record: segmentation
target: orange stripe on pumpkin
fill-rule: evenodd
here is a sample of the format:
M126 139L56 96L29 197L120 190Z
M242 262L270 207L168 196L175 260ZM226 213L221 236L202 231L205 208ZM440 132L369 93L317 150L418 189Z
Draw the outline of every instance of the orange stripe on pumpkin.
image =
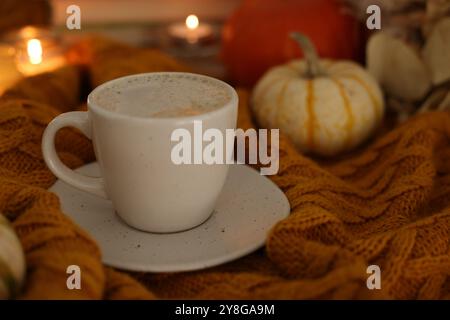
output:
M375 95L368 84L363 80L361 78L354 74L350 74L346 75L342 75L355 81L361 85L366 91L372 103L375 107L375 112L377 120L380 121L382 116L381 108L382 108L381 102L377 100L376 96Z
M347 147L351 145L352 130L354 126L354 116L350 100L346 92L346 90L343 84L338 80L334 78L330 79L336 84L338 88L343 101L345 110L347 115L347 120L345 125L346 135L346 139L345 144Z
M314 85L313 80L307 80L306 88L307 90L307 97L306 97L308 117L307 138L307 142L308 148L312 150L315 146L314 135L315 128L317 120L316 117L314 110Z

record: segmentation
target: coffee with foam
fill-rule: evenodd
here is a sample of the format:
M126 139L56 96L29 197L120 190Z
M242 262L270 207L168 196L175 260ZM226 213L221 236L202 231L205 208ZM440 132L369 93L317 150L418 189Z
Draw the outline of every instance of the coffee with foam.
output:
M152 74L147 74L140 77L124 78L116 80L113 84L100 89L91 98L91 103L94 103L104 109L126 115L138 117L161 118L188 117L210 112L223 106L231 99L229 92L216 80L205 76L181 73L167 73L163 74L156 73Z

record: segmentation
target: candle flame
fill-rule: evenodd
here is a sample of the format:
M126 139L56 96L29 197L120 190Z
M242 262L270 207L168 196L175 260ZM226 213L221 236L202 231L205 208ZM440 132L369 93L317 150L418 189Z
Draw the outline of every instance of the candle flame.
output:
M197 16L192 14L187 17L185 22L188 29L193 30L197 28L198 28L199 24L199 20Z
M40 40L36 39L31 39L27 41L27 51L29 58L31 64L40 64L42 61L42 53L43 55L42 46Z

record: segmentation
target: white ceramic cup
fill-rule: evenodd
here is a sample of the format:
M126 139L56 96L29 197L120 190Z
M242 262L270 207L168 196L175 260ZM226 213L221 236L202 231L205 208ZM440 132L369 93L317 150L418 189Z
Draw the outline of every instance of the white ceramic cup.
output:
M230 97L224 105L211 111L194 116L165 118L137 117L110 111L94 103L93 95L115 84L136 78L168 73L148 73L119 78L103 84L93 90L88 97L88 112L70 112L59 115L50 122L43 135L42 146L44 159L49 168L58 178L79 189L111 200L118 215L129 225L141 230L160 233L181 231L195 227L205 221L212 214L215 204L224 184L228 170L228 164L186 164L176 165L171 160L171 151L175 142L171 142L171 133L178 128L186 129L194 136L194 120L202 120L203 129L218 128L225 137L225 129L235 129L236 125L238 99L236 91L230 86L222 81L201 75L188 74L203 80L213 81L226 91ZM101 177L89 177L76 173L63 164L56 153L54 142L57 131L64 127L76 127L92 140L96 157L100 167Z

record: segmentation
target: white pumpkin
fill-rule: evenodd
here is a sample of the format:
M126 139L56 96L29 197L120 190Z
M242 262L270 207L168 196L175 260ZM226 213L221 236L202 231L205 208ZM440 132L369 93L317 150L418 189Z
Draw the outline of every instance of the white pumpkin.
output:
M272 68L262 77L255 87L252 96L252 111L260 127L269 128L279 128L281 132L287 135L301 151L310 152L321 155L334 155L340 152L351 149L366 139L380 123L384 114L384 103L381 90L374 78L359 65L350 61L319 60L314 47L307 37L296 33L292 35L299 42L303 50L305 59L292 61L286 64Z
M14 230L5 217L0 212L0 299L7 299L17 294L23 282L25 274L25 260L22 248L19 240L16 235Z

